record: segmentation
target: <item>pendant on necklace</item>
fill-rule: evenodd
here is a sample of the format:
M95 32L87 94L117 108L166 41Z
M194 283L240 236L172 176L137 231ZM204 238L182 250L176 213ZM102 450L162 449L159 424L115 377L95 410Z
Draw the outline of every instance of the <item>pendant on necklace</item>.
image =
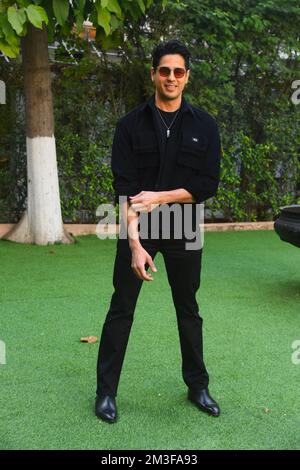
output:
M170 134L170 130L168 128L167 130L167 138L169 138Z

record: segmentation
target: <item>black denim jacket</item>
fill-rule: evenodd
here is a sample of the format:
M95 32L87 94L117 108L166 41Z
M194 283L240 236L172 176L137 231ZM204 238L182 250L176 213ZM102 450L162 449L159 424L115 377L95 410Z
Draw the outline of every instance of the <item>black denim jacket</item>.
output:
M120 196L132 196L143 190L152 191L163 191L184 188L194 196L196 202L200 203L215 195L219 184L221 147L218 129L216 122L209 114L189 104L186 100L182 97L181 109L175 126L171 130L171 136L167 141L167 145L163 145L160 131L156 116L154 95L147 102L139 106L120 119L117 124L113 142L111 166L114 178L114 187L116 194L116 199Z

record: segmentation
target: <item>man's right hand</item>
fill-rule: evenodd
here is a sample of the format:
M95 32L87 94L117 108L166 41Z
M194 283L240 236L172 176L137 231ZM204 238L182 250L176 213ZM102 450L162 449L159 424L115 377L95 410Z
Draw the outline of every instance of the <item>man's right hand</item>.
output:
M146 270L145 265L148 264L150 268L153 272L158 272L151 257L147 251L140 245L140 246L132 248L132 261L131 266L135 274L139 279L149 281L153 281L153 276L147 273Z

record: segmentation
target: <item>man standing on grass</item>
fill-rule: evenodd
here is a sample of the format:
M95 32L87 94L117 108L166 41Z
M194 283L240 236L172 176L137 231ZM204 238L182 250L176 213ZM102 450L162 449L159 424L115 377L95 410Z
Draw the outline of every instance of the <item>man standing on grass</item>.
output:
M153 277L147 270L157 271L153 261L157 252L161 252L164 259L177 317L182 359L182 371L183 379L188 388L188 398L201 410L213 416L220 416L219 406L209 393L208 386L209 378L203 359L202 334L202 323L196 298L200 283L202 246L197 243L199 230L199 207L201 203L215 194L219 183L220 159L220 141L217 125L210 115L191 105L183 97L183 91L189 78L189 51L180 41L171 40L160 44L154 49L151 78L155 86L155 95L148 101L121 118L117 124L112 151L112 168L116 196L123 200L121 205L125 220L118 240L113 279L114 291L102 331L97 366L97 393L95 409L96 415L103 420L112 423L117 420L116 398L118 385L137 300L143 281L153 281ZM169 217L167 231L163 226L166 212L160 209L170 209L170 205L180 209ZM196 243L187 243L193 232Z

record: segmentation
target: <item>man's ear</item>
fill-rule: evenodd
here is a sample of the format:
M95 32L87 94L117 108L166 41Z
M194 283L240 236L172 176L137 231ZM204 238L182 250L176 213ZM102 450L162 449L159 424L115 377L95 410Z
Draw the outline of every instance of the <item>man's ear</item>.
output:
M188 82L190 74L190 70L188 68L186 76L186 85Z
M152 82L154 82L154 77L155 71L153 67L151 67L150 72Z

